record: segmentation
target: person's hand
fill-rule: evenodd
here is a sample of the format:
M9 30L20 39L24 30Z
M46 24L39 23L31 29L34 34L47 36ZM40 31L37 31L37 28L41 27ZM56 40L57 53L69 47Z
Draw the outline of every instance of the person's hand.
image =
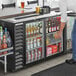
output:
M61 38L62 34L62 31L58 31L54 34L54 38L57 39Z

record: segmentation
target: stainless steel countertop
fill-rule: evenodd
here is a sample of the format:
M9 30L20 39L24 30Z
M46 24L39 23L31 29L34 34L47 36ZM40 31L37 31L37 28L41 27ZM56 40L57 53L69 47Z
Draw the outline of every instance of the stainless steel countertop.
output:
M17 7L13 8L15 7L12 7L8 8L0 9L0 19L7 18L20 16L25 15L31 14L35 13L35 9L27 7L23 10L23 9ZM69 16L76 16L76 14L74 13L70 13ZM55 10L59 10L59 8L53 8L52 11Z
M53 16L60 16L61 14L61 12L59 12L51 11L50 13L41 15L35 14L37 13L33 14L26 15L15 17L5 19L1 19L4 21L11 22L11 23L15 23L27 21L34 20L41 19ZM67 13L71 13L73 11L67 11ZM18 18L20 19L15 19Z
M17 7L15 8L13 7L11 8L12 7L8 8L0 9L0 19L5 18L13 17L18 16L25 15L30 13L34 13L35 11L35 9L27 8L23 10L23 9Z
M11 8L12 7L8 8L0 9L0 19L2 19L2 20L15 23L24 21L35 20L41 18L43 18L51 16L61 15L61 12L55 12L55 10L56 8L52 10L51 11L50 13L42 15L39 15L35 13L35 9L31 8L29 8L25 7L27 8L23 10L23 9L17 7L15 8L13 7ZM25 18L19 19L15 19L16 17L20 17L23 16ZM70 13L70 11L66 12L69 13ZM30 16L31 15L33 16ZM34 17L34 15L35 15L35 16ZM4 19L5 18L7 19Z

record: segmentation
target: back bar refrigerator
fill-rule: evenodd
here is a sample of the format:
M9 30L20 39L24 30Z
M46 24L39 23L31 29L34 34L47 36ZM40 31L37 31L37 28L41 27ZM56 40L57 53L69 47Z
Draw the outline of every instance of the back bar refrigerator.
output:
M43 29L44 25L44 20L41 20L39 19L35 21L36 20L32 20L25 22L27 21L17 22L17 23L12 21L11 23L9 20L5 19L3 20L1 20L0 23L3 27L7 27L7 28L10 33L12 40L13 48L14 48L13 50L14 54L9 57L8 58L8 69L12 71L16 71L22 68L27 67L27 65L29 65L33 63L44 59L45 55L44 54L45 51L44 46L44 33Z
M26 21L25 17L24 19L14 20L15 21L10 21L14 19L8 18L10 19L4 19L0 21L0 25L4 26L2 27L7 27L7 28L10 33L12 39L13 45L14 50L13 48L13 50L14 54L9 57L8 58L8 69L14 71L16 71L22 68L27 67L27 65L29 65L35 62L40 62L38 61L45 60L47 58L56 54L58 54L62 52L63 52L63 34L62 37L59 39L55 39L54 37L54 33L58 31L59 30L60 22L60 17L58 16L54 17L49 17L41 19L31 20Z

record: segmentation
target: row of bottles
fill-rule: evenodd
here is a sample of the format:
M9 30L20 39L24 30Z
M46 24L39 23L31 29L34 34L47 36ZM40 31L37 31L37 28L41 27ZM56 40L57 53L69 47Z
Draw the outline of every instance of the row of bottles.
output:
M12 43L10 35L8 31L7 32L7 28L2 28L4 27L0 26L0 49L4 49L8 48L12 46Z
M26 49L28 50L38 47L42 46L42 37L36 37L38 38L27 39L26 44Z
M38 60L42 58L42 48L40 48L30 51L26 52L26 59L27 63L30 62L34 62L32 61Z
M54 32L59 30L61 21L60 22L61 18L62 17L52 17L54 18L49 18L46 22L46 33L49 33Z
M42 33L42 25L43 25L42 21L38 21L40 22L34 22L26 24L26 37L29 37L38 35Z
M47 48L46 55L48 56L58 53L62 51L62 42L52 45L48 45Z

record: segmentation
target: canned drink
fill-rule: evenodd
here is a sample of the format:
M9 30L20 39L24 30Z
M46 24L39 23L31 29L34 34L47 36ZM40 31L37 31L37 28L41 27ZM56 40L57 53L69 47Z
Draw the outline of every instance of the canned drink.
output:
M37 46L40 47L41 45L41 38L39 36L37 39Z
M34 51L31 51L31 61L34 61L35 56L34 55Z
M33 39L31 39L31 49L33 49Z
M28 51L30 48L30 40L27 40L27 46L26 44Z
M41 59L41 51L38 50L38 59Z
M37 49L33 51L35 51L35 60L37 60L38 56L38 54Z
M48 56L52 54L52 48L51 47L47 47L47 54L46 55Z
M35 48L37 44L36 39L35 37L34 39L34 48Z
M28 61L31 61L31 54L32 53L28 52Z

